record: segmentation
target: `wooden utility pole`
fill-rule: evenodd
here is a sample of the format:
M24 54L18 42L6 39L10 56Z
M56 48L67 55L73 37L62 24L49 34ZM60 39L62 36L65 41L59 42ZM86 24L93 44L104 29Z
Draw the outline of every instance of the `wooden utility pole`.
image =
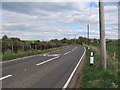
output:
M88 34L87 33L88 37L88 47L89 45L89 23L87 26L87 30Z
M14 44L13 46L14 42L12 45L12 53L14 53Z
M105 33L105 25L104 12L104 4L103 0L99 0L99 17L100 31L100 42L101 46L100 51L101 57L102 69L105 70L106 70L106 46Z
M35 43L35 50L37 50L37 45Z
M30 51L32 48L31 43L29 43L30 47Z
M24 41L22 44L22 51L24 51Z
M76 33L75 35L75 44L76 42Z

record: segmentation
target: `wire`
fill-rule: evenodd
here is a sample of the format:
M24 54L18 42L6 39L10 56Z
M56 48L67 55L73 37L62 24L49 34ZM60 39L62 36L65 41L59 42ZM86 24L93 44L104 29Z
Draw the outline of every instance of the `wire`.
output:
M88 47L89 45L89 27L91 18L91 14L92 2L91 2L90 6L90 10L88 18L89 18L89 19L87 27L88 33L87 32L88 38Z
M91 11L92 7L92 3L91 1L90 7L89 18L88 26L90 24L91 18Z

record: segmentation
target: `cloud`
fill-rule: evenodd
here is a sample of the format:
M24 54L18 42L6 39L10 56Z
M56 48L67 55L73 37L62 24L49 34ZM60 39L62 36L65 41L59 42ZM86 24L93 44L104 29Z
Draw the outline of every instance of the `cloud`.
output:
M61 39L65 37L69 37L70 38L75 37L75 33L77 36L81 36L85 37L87 33L86 26L88 24L89 24L90 3L88 2L81 3L71 2L72 3L64 2L59 3L55 2L39 2L35 3L25 2L4 2L3 5L3 34L8 34L6 35L18 37L22 39L27 39L31 40L36 39L42 40L44 37L44 40L49 40L53 38L56 38ZM117 27L118 22L117 21L117 14L118 14L116 5L109 5L109 2L108 5L105 6L105 20L106 26L110 26L106 28L107 32L106 33L106 38L113 38L117 38L117 32L116 32L118 28ZM90 25L90 30L91 38L99 38L99 32L98 28L99 18L99 9L100 8L96 7L97 3L91 8ZM113 37L110 32L115 33ZM9 31L10 31L10 33L6 32Z
M43 13L38 11L40 11L40 9L44 11L55 12L62 11L75 10L80 8L76 7L82 5L80 6L85 7L85 4L81 5L83 4L77 4L72 2L66 3L68 2L60 2L62 3L54 2L37 2L39 3L33 2L25 2L27 3L23 2L10 2L12 3L7 2L3 2L3 9L4 9L14 12L26 14L34 15L35 14L39 14L44 16L44 14L41 14Z

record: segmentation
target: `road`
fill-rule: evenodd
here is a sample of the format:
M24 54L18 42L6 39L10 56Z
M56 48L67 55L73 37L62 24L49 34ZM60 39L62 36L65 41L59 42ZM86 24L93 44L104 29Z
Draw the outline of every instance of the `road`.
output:
M60 88L67 87L67 84L69 84L70 76L71 78L71 73L73 73L73 71L83 55L84 51L85 51L84 47L80 46L68 46L70 47L57 51L46 54L43 54L32 57L25 58L18 60L16 60L8 62L2 63L2 76L0 79L2 82L2 87L5 88Z

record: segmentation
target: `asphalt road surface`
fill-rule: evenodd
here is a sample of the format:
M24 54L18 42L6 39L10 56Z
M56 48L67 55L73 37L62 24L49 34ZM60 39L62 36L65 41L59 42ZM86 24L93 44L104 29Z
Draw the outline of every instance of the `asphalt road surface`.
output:
M68 46L70 47L57 51L46 54L43 54L31 57L20 59L12 61L2 63L2 76L0 79L2 82L2 88L60 88L67 87L67 84L69 84L69 82L71 74L80 60L83 55L84 51L85 51L84 47L80 46Z

